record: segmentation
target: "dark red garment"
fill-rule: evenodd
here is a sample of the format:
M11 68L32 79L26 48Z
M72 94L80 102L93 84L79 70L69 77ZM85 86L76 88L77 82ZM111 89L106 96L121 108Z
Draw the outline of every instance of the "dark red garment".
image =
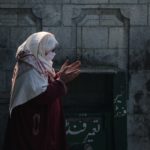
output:
M65 95L65 89L63 84L59 81L55 80L55 81L50 83L46 91L28 102L13 109L11 116L11 118L9 118L4 147L4 150L66 150L65 130L64 121L64 117L62 107L62 103L60 97L64 95Z

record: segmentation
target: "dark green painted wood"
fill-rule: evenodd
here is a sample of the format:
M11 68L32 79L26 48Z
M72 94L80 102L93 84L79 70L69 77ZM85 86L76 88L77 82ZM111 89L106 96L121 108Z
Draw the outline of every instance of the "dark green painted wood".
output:
M126 150L126 102L126 75L122 73L114 74L92 74L84 73L79 76L79 78L74 81L69 85L69 92L68 96L64 99L64 103L66 119L66 128L67 140L69 144L70 150L101 150L99 149L106 150Z
M120 72L114 76L114 85L113 89L114 97L114 144L115 150L127 150L127 114L126 105L128 97L128 84L127 75L125 73L121 72Z

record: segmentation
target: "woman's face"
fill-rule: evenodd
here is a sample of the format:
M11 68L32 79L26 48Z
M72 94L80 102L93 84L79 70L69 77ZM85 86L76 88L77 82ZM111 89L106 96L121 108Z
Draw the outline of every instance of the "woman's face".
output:
M46 60L48 61L52 61L56 54L54 51L50 51L47 55L46 53Z
M53 58L54 58L56 54L56 50L57 50L59 46L58 43L56 43L55 48L54 48L47 53L45 55L47 60L53 60Z

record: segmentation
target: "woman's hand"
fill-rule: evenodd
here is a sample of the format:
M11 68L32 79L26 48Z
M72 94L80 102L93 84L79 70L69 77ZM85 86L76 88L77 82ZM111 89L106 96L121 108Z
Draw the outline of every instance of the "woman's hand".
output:
M68 60L66 60L64 64L62 66L60 70L57 74L59 75L60 79L64 81L66 83L70 82L71 81L77 77L80 73L80 69L81 63L79 60L74 62L70 64L69 65Z

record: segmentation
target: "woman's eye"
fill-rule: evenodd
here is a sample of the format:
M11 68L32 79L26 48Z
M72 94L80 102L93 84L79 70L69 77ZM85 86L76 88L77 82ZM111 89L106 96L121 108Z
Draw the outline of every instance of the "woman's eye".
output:
M55 51L55 47L52 51L53 53Z

